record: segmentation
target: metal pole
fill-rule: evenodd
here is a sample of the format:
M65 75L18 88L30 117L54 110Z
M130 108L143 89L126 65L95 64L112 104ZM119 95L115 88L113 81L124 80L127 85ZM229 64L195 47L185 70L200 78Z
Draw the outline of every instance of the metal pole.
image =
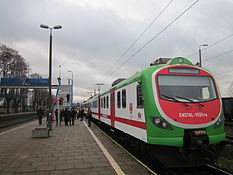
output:
M72 108L73 98L73 72L72 71L68 71L72 73L72 78L71 82L72 80L71 85L71 106Z
M73 71L69 71L71 70L67 71L72 73L72 78L71 82L72 80L71 85L71 101L70 99L71 103L71 107L72 107L73 101ZM69 78L69 80L70 80L70 79Z
M209 45L207 44L201 44L203 45L199 45L199 59L200 67L202 67L202 61L201 58L202 60L201 55L201 48L202 46L205 47Z
M95 85L98 85L98 90L100 95L100 89L101 85L105 85L102 83L98 83Z
M72 74L72 91L71 102L71 106L72 108L73 100L73 71Z
M51 105L52 103L51 102L52 98L51 94L51 90L52 76L52 28L50 28L50 40L49 55L49 105L51 109Z
M200 67L202 67L201 54L201 49L199 45L199 61Z
M48 120L47 129L48 127L51 131L52 129L52 111L53 113L52 109L53 111L52 107L52 103L51 88L51 81L52 77L51 79L52 73L52 28L50 28L50 40L49 44L50 42L49 47L49 99L48 103L49 107L49 113Z

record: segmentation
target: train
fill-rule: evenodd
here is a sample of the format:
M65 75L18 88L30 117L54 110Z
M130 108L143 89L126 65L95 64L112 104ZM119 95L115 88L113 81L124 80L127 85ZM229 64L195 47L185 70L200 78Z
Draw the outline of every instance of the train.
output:
M231 97L225 97L223 98L222 99L223 108L225 120L227 122L233 122L233 98Z
M86 100L84 106L91 108L93 120L100 122L110 129L115 131L121 137L131 140L133 146L139 147L140 151L147 151L149 155L153 155L157 160L161 161L164 167L200 166L217 158L223 149L225 137L224 128L224 117L221 98L218 85L212 74L208 70L193 64L191 61L183 57L176 57L174 58L160 58L150 64L150 67L146 68L130 77L126 79L121 78L113 82L111 88Z

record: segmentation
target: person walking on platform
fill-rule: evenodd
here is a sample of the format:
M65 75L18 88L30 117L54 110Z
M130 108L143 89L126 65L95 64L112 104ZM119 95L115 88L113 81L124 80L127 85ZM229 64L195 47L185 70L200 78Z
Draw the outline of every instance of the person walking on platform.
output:
M44 114L44 112L42 108L40 108L37 110L37 114L39 123L40 126L42 123L42 118Z
M92 112L90 108L88 108L87 115L88 123L88 127L91 127L91 124Z

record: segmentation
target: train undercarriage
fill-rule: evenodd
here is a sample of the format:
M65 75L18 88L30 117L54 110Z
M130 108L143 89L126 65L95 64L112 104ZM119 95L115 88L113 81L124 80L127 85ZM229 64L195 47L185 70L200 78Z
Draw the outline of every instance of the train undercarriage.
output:
M126 149L139 157L143 157L147 159L146 161L151 161L152 164L157 164L161 167L165 168L188 167L196 167L205 165L208 163L214 163L223 150L225 144L222 142L215 144L209 145L207 137L202 137L205 139L189 138L184 137L184 146L182 147L167 146L161 145L156 145L148 144L119 130L108 125L100 122L94 119L95 123L98 123L104 130L106 132L118 142ZM202 140L202 142L199 141Z

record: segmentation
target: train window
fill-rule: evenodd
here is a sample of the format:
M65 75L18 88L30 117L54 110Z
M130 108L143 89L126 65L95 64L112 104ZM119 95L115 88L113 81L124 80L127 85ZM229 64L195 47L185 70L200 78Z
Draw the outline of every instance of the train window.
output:
M104 108L106 108L106 101L105 97L103 98L104 102Z
M97 99L95 102L95 108L97 108Z
M172 101L177 101L187 103L203 102L213 100L217 98L217 96L214 84L212 78L207 76L175 76L163 75L159 75L158 78L159 90L160 94L160 98L165 100Z
M100 99L100 105L102 109L103 107L103 98Z
M197 69L189 68L180 67L177 67L173 68L169 68L169 73L178 73L193 74L198 74L201 72Z
M143 108L144 104L144 100L142 92L141 84L138 84L136 87L137 101L137 108Z
M117 92L117 107L120 108L121 106L121 96L120 92L121 91Z
M124 90L126 89L122 90L122 108L126 108L126 90Z
M109 108L109 96L107 96L106 101L106 107Z

